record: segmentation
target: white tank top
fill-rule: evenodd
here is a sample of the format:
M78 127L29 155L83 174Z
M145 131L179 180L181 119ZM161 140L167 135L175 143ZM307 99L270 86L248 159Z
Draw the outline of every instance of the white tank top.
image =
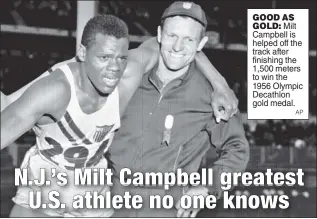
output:
M59 122L43 125L38 125L34 127L38 149L42 158L59 167L69 170L73 170L76 168L85 168L93 167L98 164L109 147L112 142L114 136L114 132L120 127L119 100L119 94L117 88L109 95L105 104L101 109L96 112L91 114L87 114L82 111L77 98L73 75L68 65L67 64L59 67L64 73L69 82L71 89L71 98L65 114Z

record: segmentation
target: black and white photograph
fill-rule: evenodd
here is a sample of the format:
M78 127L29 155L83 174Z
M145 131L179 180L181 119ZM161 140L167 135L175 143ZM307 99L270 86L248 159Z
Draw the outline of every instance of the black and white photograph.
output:
M312 218L316 217L316 94L316 0L231 0L155 1L101 0L97 1L63 0L1 0L0 5L1 152L0 181L2 218L64 217L173 218Z

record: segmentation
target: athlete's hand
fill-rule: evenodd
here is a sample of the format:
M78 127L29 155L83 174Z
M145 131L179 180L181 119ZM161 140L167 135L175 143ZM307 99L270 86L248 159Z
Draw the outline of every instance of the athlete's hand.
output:
M223 90L215 89L212 93L212 103L211 103L216 121L218 123L222 120L227 121L238 112L238 104L239 102L234 93L230 88L225 89L227 90Z
M179 200L176 205L177 213L177 217L182 217L186 218L190 217L194 218L201 209L196 209L192 208L186 209L181 208L180 204L180 200ZM205 199L207 195L208 197L208 190L206 187L200 186L195 186L195 187L188 188L190 189L183 195L188 195L192 197L194 196L198 196L200 195L204 196Z
M10 101L7 96L0 91L1 95L1 104L0 102L1 107L1 111L3 111L10 103Z

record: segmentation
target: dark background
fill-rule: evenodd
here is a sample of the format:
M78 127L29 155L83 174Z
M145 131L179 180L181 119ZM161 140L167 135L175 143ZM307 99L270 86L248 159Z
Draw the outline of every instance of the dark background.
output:
M291 207L287 210L225 210L218 206L217 210L205 210L200 213L199 217L316 217L316 71L316 1L284 0L251 1L241 0L223 0L221 1L194 1L202 6L207 14L208 24L207 30L213 36L213 43L203 50L218 70L223 74L239 99L239 108L243 112L246 134L251 146L251 156L247 171L264 171L268 168L281 172L294 171L298 168L303 168L305 173L305 187L247 187L239 186L232 191L235 194L288 194L291 200ZM279 9L298 8L309 9L309 34L310 64L309 68L310 86L310 119L298 121L294 120L247 120L247 54L246 50L247 36L247 8L263 9L274 8ZM0 15L1 31L0 43L1 65L0 75L1 81L1 91L8 95L32 80L56 63L70 58L75 55L76 40L73 34L76 30L77 1L21 0L1 0L0 5L1 11ZM131 35L135 36L131 41L130 48L135 48L141 43L140 36L155 36L162 12L174 1L99 1L99 13L115 14L127 22ZM7 149L1 151L1 217L7 217L13 205L11 198L15 195L14 178L14 167L19 166L27 149L34 144L34 137L32 132L28 132L15 142L18 146L17 154L13 154ZM10 28L20 25L24 26L61 29L67 32L66 36L50 35L46 34L40 35L35 31L28 33L22 30L15 33L10 32L3 25ZM207 154L203 163L212 162Z

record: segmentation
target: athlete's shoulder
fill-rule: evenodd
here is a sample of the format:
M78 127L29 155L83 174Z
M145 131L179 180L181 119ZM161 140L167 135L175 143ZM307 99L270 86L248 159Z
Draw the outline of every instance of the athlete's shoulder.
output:
M75 79L75 73L79 71L79 66L77 60L76 62L76 58L72 58L72 59L64 61L56 64L49 70L51 72L50 73L46 79L51 82L55 84L58 84L58 86L62 86L68 88L70 88L70 84L72 82L68 80L70 79L68 75L71 75L73 79L74 77Z
M37 93L38 91L37 97L40 99L46 98L48 101L52 101L56 103L57 104L61 103L62 105L69 102L71 96L71 92L70 85L64 73L61 69L57 68L47 76L40 79L32 84L28 90L32 93ZM44 100L43 100L43 102L48 102Z
M68 60L65 60L65 61L57 63L53 66L52 65L51 70L54 70L63 66L68 65L68 64L77 62L76 57L74 57Z
M71 63L72 63L76 62L76 58L74 56L74 58L61 62L57 63L48 69L42 74L32 82L30 83L33 83L38 80L48 76L52 74L56 70L62 68L62 67Z
M51 74L36 81L26 89L24 93L14 102L12 107L25 109L29 113L26 115L38 117L47 114L51 115L55 117L58 113L67 108L71 97L70 87L64 77L63 79L63 73L59 70L55 70L58 71L54 74Z

